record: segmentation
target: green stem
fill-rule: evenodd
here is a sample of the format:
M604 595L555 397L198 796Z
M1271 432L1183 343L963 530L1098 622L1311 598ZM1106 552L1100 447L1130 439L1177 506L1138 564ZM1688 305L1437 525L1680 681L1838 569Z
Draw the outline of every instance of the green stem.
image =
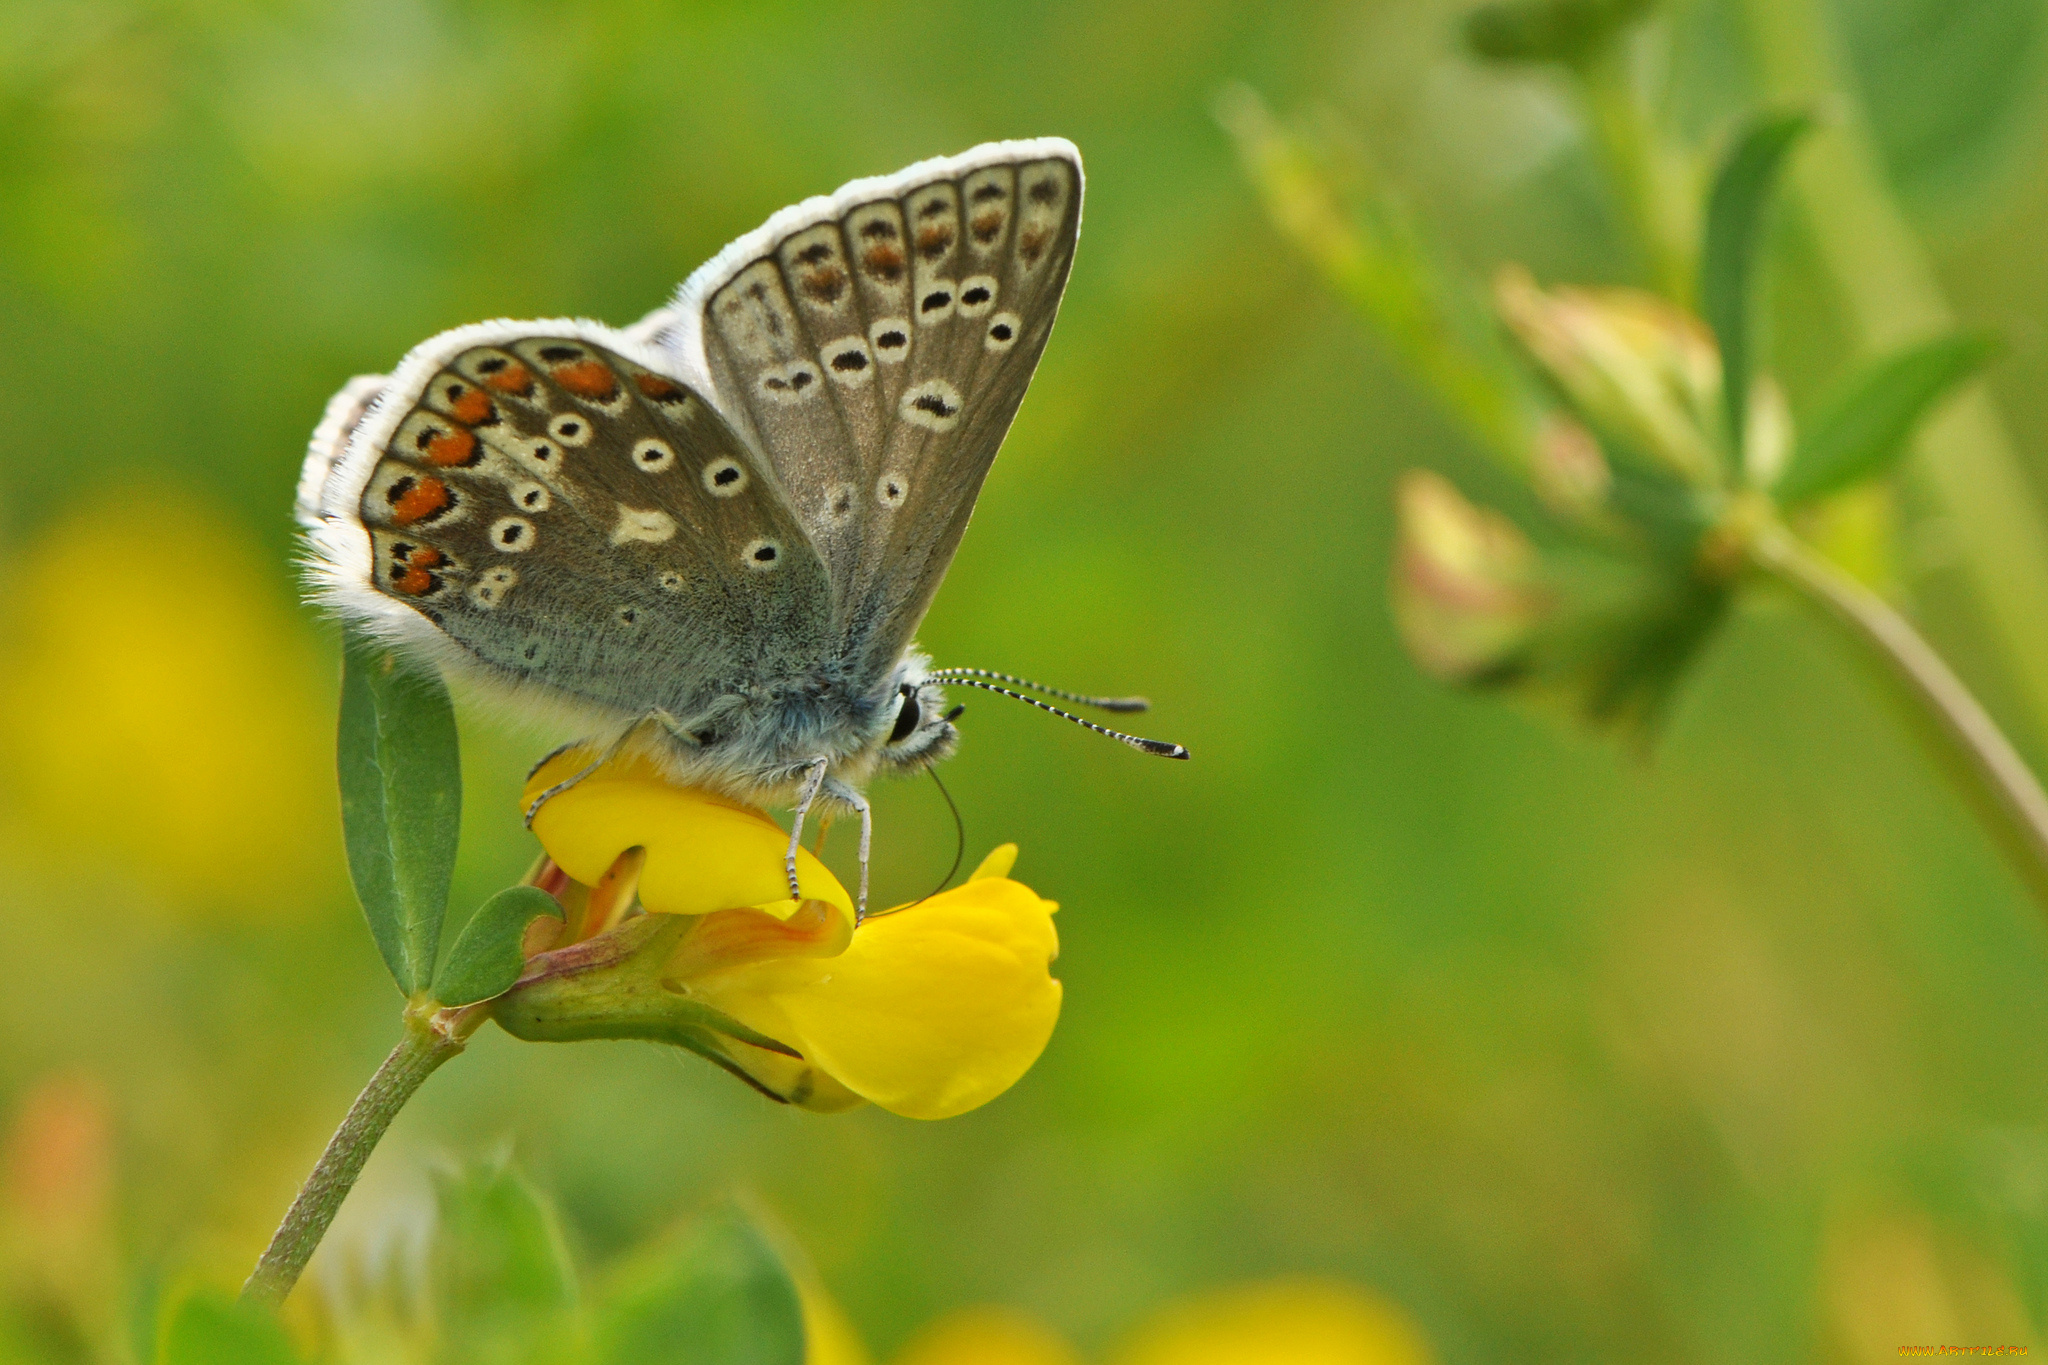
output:
M449 1010L426 1016L408 1010L406 1033L354 1102L292 1204L241 1292L244 1300L280 1305L290 1294L372 1152L399 1111L435 1070L466 1047L467 1037L485 1016Z
M1810 602L1892 680L1943 767L1955 778L2044 911L2048 913L2048 794L1982 706L1909 622L1872 591L1779 526L1760 532L1749 545L1751 562Z
M1790 176L1855 335L1868 352L1887 350L1952 328L1956 321L1924 248L1897 203L1848 74L1836 31L1819 0L1747 0L1748 22L1764 84L1772 99L1814 107L1827 117L1824 126L1792 163ZM2025 702L2037 735L2048 727L2048 523L1995 407L1983 385L1973 385L1926 424L1910 473L1957 526L1951 548Z
M1650 277L1658 290L1682 306L1690 307L1693 293L1692 245L1670 162L1630 68L1633 44L1622 34L1574 67L1595 143L1612 178Z

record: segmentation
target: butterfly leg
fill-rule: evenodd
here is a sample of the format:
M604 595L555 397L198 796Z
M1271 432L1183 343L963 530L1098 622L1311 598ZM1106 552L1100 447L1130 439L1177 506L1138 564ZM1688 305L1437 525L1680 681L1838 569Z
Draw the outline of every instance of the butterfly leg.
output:
M864 796L847 784L836 779L830 779L825 784L825 790L832 798L856 809L861 816L861 833L859 843L860 880L855 920L856 927L865 918L869 886L869 866L872 831L872 815L870 805Z
M537 795L525 811L524 824L529 830L541 808L550 800L573 787L615 758L644 725L653 720L675 734L683 733L680 723L669 712L657 708L644 713L609 744L597 759L563 781L552 786ZM584 741L573 741L557 748L535 765L534 772L568 750L579 746Z
M825 778L829 759L819 757L806 766L805 775L799 787L793 811L790 840L785 859L785 870L787 882L792 898L802 899L797 870L797 858L806 815Z

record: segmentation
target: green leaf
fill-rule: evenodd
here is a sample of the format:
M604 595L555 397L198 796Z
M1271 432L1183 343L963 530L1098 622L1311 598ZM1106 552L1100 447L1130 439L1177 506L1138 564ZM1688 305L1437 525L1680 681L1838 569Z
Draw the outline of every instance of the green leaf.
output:
M656 1361L687 1361L694 1365L803 1365L805 1338L798 1292L783 1263L758 1227L739 1210L728 1207L706 1216L666 1250L635 1267L622 1279L597 1327L598 1365L636 1365Z
M200 1291L175 1302L165 1315L159 1332L156 1365L299 1365L299 1359L275 1316L263 1308L241 1304L215 1292Z
M522 1174L500 1162L434 1175L439 1218L428 1265L441 1352L434 1358L452 1365L530 1358L534 1344L569 1334L567 1315L577 1300L574 1271L552 1212Z
M1942 336L1884 357L1849 377L1821 402L1812 416L1801 421L1793 453L1772 491L1781 506L1789 507L1816 499L1882 473L1907 450L1911 433L1942 399L1979 370L1999 349L1997 337L1981 331Z
M1940 227L1973 229L2024 184L2035 167L2044 105L2044 58L2048 58L2048 10L2035 0L1861 0L1832 8L1872 132L1881 148L1893 182L1916 215Z
M1648 14L1656 0L1497 0L1471 11L1463 21L1466 47L1478 58L1501 63L1583 63L1621 32Z
M431 993L441 1004L454 1006L470 1004L500 995L516 982L524 963L522 944L528 924L542 915L562 919L562 909L553 896L540 888L524 885L507 888L487 900L464 926L435 972Z
M451 702L439 677L406 663L381 645L352 631L347 636L338 741L338 761L345 840L352 878L379 950L402 991L412 997L428 986L432 979L459 833L461 790L457 737Z
M1789 150L1813 124L1806 112L1778 112L1756 116L1735 141L1717 173L1708 204L1700 268L1699 293L1702 314L1718 339L1722 362L1724 410L1731 449L1740 465L1748 413L1748 390L1754 364L1751 352L1752 280L1758 239L1768 201Z

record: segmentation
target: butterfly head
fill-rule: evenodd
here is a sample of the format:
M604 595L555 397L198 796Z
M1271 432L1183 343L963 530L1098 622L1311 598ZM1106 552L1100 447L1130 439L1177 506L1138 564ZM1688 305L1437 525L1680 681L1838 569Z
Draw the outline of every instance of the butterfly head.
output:
M890 723L883 735L878 760L882 768L902 772L930 766L952 755L960 737L954 723L965 707L956 705L949 708L940 684L923 676L921 672L908 672L898 680L892 703L885 704L882 713Z

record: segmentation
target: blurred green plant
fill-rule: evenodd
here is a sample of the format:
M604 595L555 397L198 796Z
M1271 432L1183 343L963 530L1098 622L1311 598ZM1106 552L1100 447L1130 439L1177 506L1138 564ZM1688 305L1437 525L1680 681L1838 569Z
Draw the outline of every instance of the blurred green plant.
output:
M1469 50L1481 60L1556 64L1573 78L1663 295L1628 288L1541 288L1519 265L1502 267L1493 284L1493 311L1522 359L1520 382L1508 358L1464 325L1475 289L1371 181L1359 208L1341 207L1327 152L1279 125L1248 90L1228 90L1218 111L1272 217L1488 449L1532 487L1551 516L1542 547L1504 516L1475 507L1441 476L1412 472L1397 488L1398 545L1391 580L1395 618L1411 654L1427 673L1451 683L1535 699L1648 746L1688 674L1741 593L1790 590L1841 631L1886 678L1910 718L2048 911L2048 794L1985 710L1902 614L1799 537L1793 524L1814 503L1887 476L1911 448L1914 436L1997 352L1993 337L1937 329L1863 362L1796 421L1757 358L1758 279L1772 193L1815 119L1803 109L1761 111L1733 132L1694 208L1700 227L1684 237L1663 233L1660 215L1677 182L1646 171L1687 159L1638 104L1608 108L1613 62L1652 5L1592 0L1517 0L1473 10L1464 29ZM1501 395L1534 391L1534 416L1505 423Z
M389 1242L343 1250L354 1282L345 1294L327 1296L306 1355L265 1308L198 1289L168 1296L159 1331L155 1365L299 1365L310 1359L341 1365L386 1365L395 1361L442 1365L626 1365L685 1360L697 1365L803 1365L807 1358L804 1302L784 1260L756 1218L736 1204L725 1204L636 1252L586 1292L547 1203L524 1176L504 1162L434 1172L432 1232L411 1262L379 1265L377 1257L405 1256Z

